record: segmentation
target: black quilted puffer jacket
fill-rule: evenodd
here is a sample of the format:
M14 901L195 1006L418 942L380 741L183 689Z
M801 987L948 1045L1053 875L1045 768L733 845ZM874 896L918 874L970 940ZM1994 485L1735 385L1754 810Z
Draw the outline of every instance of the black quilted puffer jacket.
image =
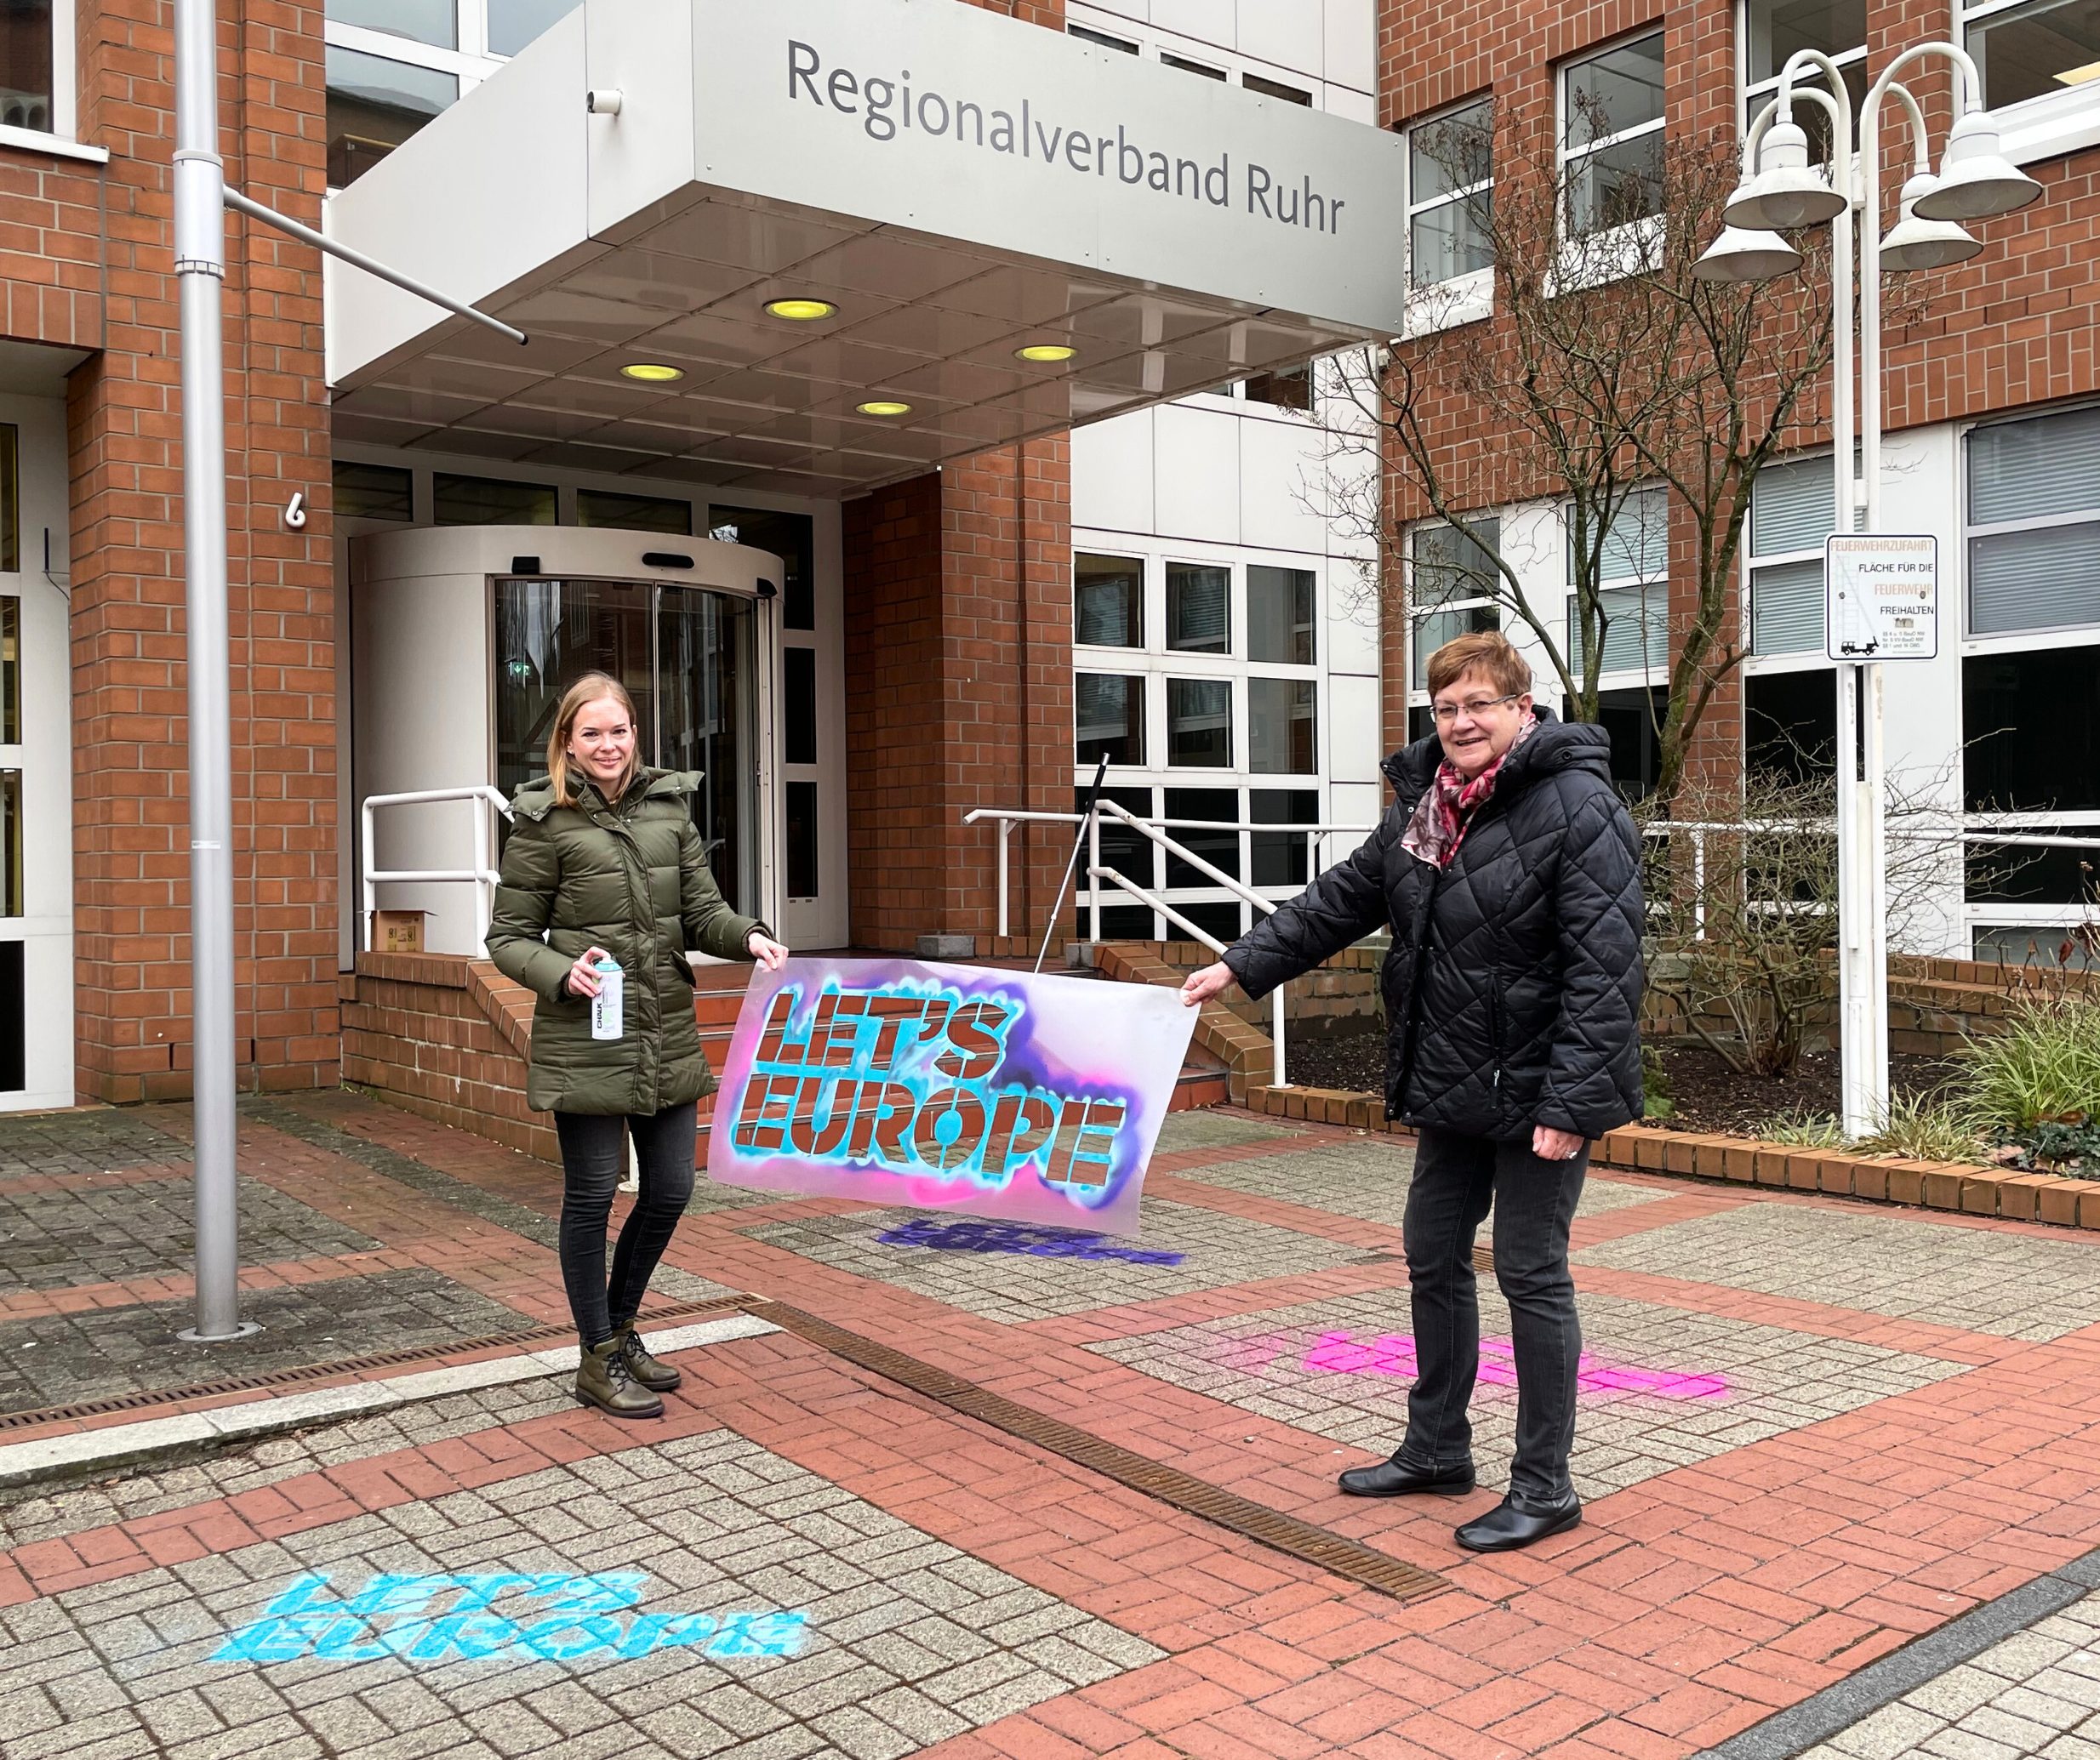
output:
M1542 708L1537 731L1510 755L1448 866L1440 870L1404 851L1400 837L1443 755L1435 736L1411 743L1384 765L1396 796L1382 823L1361 847L1240 941L1223 956L1243 989L1256 999L1387 924L1394 937L1380 978L1389 1020L1387 1112L1410 1123L1501 1140L1525 1140L1538 1124L1594 1138L1642 1114L1642 1086L1638 1041L1643 912L1637 833L1610 779L1608 735L1595 725L1560 723Z

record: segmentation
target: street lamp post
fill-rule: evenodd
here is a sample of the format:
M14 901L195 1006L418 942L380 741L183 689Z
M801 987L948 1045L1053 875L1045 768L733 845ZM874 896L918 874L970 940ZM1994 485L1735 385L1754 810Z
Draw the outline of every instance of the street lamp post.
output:
M1818 51L1798 50L1783 66L1778 90L1745 130L1743 180L1724 208L1724 231L1699 260L1701 278L1727 282L1760 281L1798 266L1801 258L1780 234L1828 221L1833 225L1835 529L1842 533L1880 531L1881 375L1880 273L1957 264L1983 248L1959 222L2008 213L2037 198L2041 188L2002 157L1994 126L1983 109L1980 75L1967 53L1948 43L1927 43L1903 51L1869 89L1854 148L1852 99L1835 62ZM1881 1128L1888 1114L1886 914L1882 666L1876 660L1838 663L1838 855L1842 1126L1854 1139ZM1930 170L1926 119L1915 97L1897 77L1905 68L1933 56L1951 60L1960 78L1960 106L1937 177ZM1911 134L1914 170L1901 190L1899 219L1885 237L1880 231L1880 117L1886 99L1902 108ZM1806 135L1792 118L1794 100L1806 98L1831 115L1832 158L1827 173L1808 165ZM1856 214L1859 240L1857 470L1854 469L1854 319L1852 256ZM1795 83L1823 76L1829 89Z

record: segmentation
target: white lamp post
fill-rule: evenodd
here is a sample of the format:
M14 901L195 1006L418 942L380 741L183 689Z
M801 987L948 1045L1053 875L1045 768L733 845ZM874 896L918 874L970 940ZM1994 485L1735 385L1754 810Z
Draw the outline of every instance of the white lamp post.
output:
M1837 65L1819 51L1799 50L1784 64L1778 92L1745 132L1743 181L1724 208L1725 228L1695 271L1715 281L1760 281L1800 262L1779 231L1833 223L1834 340L1833 451L1837 531L1880 532L1881 445L1880 272L1945 266L1974 255L1983 248L1958 222L2008 213L2037 199L2041 187L2002 157L1996 126L1982 109L1981 78L1972 60L1954 44L1929 42L1903 51L1869 88L1861 113L1858 148L1854 150L1852 101ZM1846 1136L1857 1138L1881 1127L1888 1113L1886 907L1881 664L1870 660L1838 664L1838 784L1842 1118ZM1931 56L1951 60L1960 75L1959 108L1937 178L1930 171L1924 113L1897 75ZM1912 139L1915 170L1902 189L1898 220L1885 238L1880 232L1879 123L1883 100L1891 97L1904 109ZM1827 174L1807 164L1806 136L1792 118L1794 100L1808 99L1831 114L1832 160ZM1852 470L1854 336L1852 254L1855 212L1860 226L1858 473ZM1795 83L1820 74L1829 90Z

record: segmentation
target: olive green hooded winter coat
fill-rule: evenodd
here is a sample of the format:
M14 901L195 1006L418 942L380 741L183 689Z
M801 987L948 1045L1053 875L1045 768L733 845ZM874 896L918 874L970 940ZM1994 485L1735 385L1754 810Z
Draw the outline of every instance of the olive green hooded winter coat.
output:
M711 1093L716 1085L697 1035L688 949L728 960L748 959L747 939L760 923L732 911L716 888L690 812L699 773L642 769L615 808L586 781L577 781L578 806L559 806L549 777L539 777L517 790L487 947L498 968L537 995L527 1098L534 1109L595 1114L651 1114ZM591 1002L568 992L566 980L576 958L594 945L611 954L625 971L624 1034L618 1040L594 1040L590 1031Z

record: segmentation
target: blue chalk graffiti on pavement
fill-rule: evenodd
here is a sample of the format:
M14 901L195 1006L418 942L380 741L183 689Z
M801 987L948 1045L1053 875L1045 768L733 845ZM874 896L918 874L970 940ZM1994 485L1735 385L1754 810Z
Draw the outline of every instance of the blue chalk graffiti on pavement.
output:
M1181 1252L1147 1250L1120 1245L1103 1235L999 1222L962 1221L944 1222L922 1217L877 1235L879 1244L927 1247L937 1250L1013 1254L1165 1266L1179 1265L1184 1256Z

